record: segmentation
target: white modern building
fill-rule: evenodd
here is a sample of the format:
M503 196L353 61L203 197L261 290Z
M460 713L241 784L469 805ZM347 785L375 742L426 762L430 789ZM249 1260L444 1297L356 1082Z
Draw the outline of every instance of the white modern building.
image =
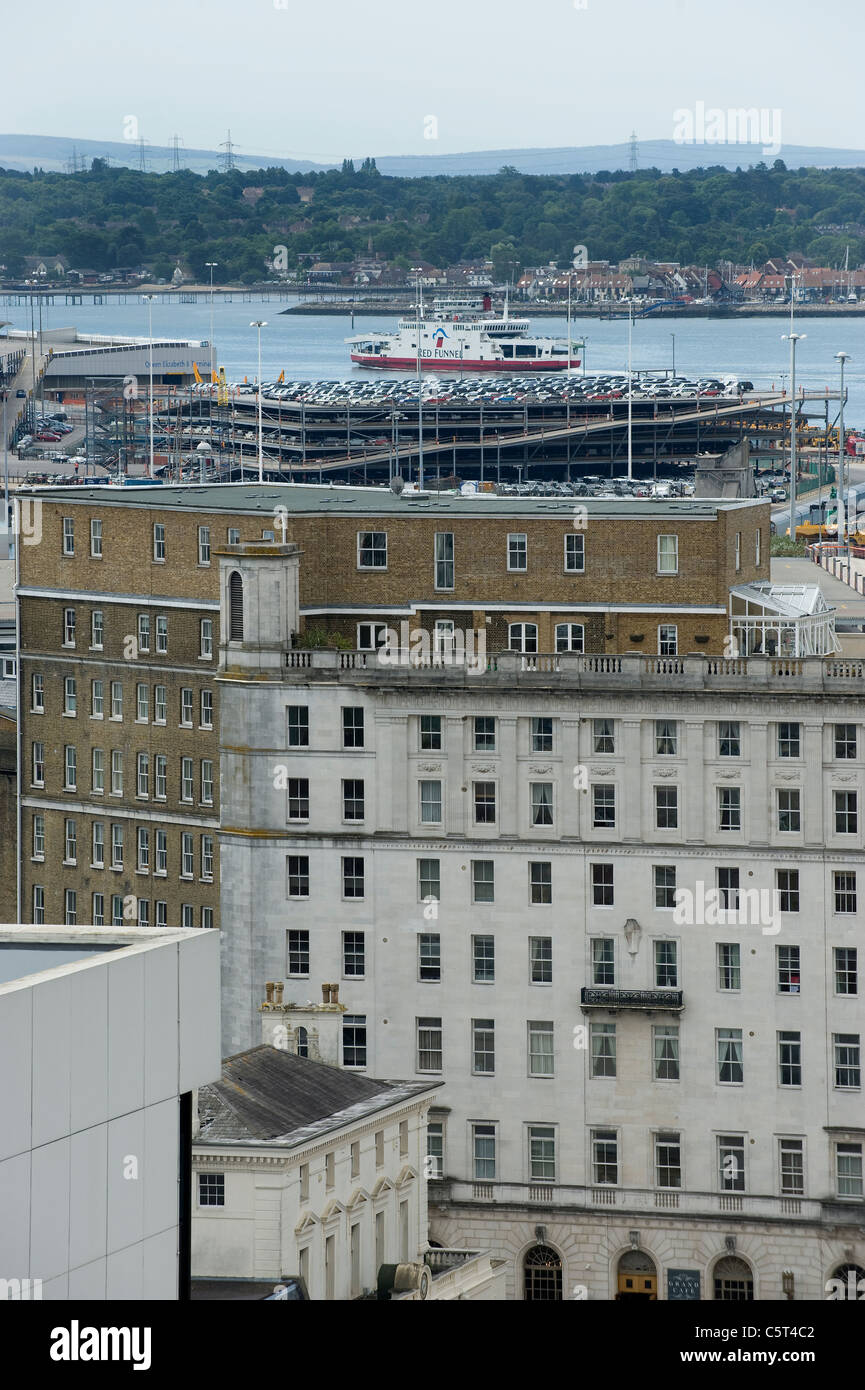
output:
M0 1083L0 1297L69 1300L171 1300L183 1295L188 1282L191 1233L190 1156L193 1090L219 1075L219 943L216 931L3 926L0 930L0 1047L4 1061Z

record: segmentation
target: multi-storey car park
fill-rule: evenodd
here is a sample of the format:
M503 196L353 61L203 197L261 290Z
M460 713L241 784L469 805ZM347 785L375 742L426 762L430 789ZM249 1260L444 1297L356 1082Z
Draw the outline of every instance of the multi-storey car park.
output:
M308 1050L308 1001L323 980L340 983L342 1065L372 1075L444 1081L428 1135L431 1236L443 1244L488 1248L509 1260L510 1297L823 1298L826 1283L864 1266L858 879L862 857L862 663L837 655L832 615L814 590L773 587L768 574L768 509L764 503L587 501L585 514L545 500L404 496L350 489L227 487L198 489L87 490L41 493L41 543L21 546L21 920L32 920L42 887L50 915L85 922L98 895L140 902L166 901L168 925L211 922L222 930L224 1052L257 1044L265 981L285 981L287 1046ZM91 784L94 749L113 747L88 700L94 679L148 690L148 718L115 717L113 745L136 770L140 754L168 757L165 807L136 781L112 794ZM127 846L164 831L166 858L110 869L108 825L122 825ZM212 883L202 881L199 838L213 833ZM155 686L174 681L163 724L154 722ZM212 807L199 796L201 760L214 763ZM122 646L149 613L150 645ZM106 864L85 858L103 822ZM91 653L93 611L103 613L102 650ZM197 719L202 690L213 689L211 721ZM182 689L193 689L193 722L184 721ZM72 678L83 705L64 712ZM63 787L74 746L75 787Z

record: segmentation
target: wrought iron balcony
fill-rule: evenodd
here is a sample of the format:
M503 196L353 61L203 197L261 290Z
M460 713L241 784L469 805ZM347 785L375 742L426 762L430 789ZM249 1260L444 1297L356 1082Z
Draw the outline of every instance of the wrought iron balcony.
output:
M683 1008L683 994L682 990L666 989L622 989L611 987L582 987L581 992L581 1006L583 1010L602 1009L613 1011L625 1010L681 1012Z

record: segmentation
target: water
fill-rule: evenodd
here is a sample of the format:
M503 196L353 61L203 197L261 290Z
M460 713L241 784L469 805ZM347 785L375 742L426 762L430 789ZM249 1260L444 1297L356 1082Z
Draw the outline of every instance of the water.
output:
M218 360L229 380L253 379L257 371L257 331L249 323L258 315L268 322L261 334L263 380L273 380L284 368L287 379L391 378L395 375L351 367L344 338L353 332L380 331L395 327L397 318L356 316L353 330L349 316L305 316L280 314L285 302L222 303L214 299L214 331ZM790 330L788 317L740 319L636 319L633 328L633 368L658 369L672 366L674 334L676 374L692 377L729 372L754 382L756 388L789 385L789 345L781 336ZM844 423L865 428L865 321L857 318L810 318L805 313L796 316L795 331L807 336L797 345L797 384L814 391L839 390L839 367L833 356L842 349L851 355L844 374L848 397ZM43 327L75 326L78 330L109 334L146 336L149 328L146 304L108 302L104 305L44 306ZM606 320L580 318L572 320L572 338L587 340L586 361L589 371L627 367L628 319ZM210 307L207 301L193 305L153 303L153 336L210 339ZM544 317L532 321L533 332L565 338L567 318ZM29 312L15 308L13 328L29 329ZM830 423L837 413L837 402L830 404Z

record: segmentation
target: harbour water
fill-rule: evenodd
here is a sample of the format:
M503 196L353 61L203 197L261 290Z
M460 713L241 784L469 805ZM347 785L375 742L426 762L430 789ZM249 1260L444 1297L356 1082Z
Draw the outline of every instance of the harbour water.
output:
M253 379L257 368L257 330L249 325L259 315L268 321L261 335L263 379L272 380L284 369L286 379L375 378L383 373L352 367L343 338L353 331L383 331L388 321L357 314L353 330L349 317L284 315L278 303L221 302L214 300L214 334L218 361L229 380ZM633 330L633 365L635 369L671 369L674 351L676 374L692 377L729 372L754 382L756 388L789 385L789 345L781 336L790 330L786 318L754 318L740 319L635 319ZM844 372L848 396L844 423L865 427L865 325L861 319L809 317L804 312L796 315L795 332L806 335L797 347L797 384L809 390L838 390L839 370L835 355L840 349L851 355ZM103 305L44 306L43 328L73 327L87 332L147 337L148 321L147 304L109 302ZM572 322L572 340L586 340L586 364L589 371L627 367L628 320L581 319ZM210 338L210 305L205 302L191 305L153 303L153 337ZM532 331L566 337L567 319L543 316L532 322ZM13 328L30 329L27 310L9 309ZM830 402L830 421L838 407Z

